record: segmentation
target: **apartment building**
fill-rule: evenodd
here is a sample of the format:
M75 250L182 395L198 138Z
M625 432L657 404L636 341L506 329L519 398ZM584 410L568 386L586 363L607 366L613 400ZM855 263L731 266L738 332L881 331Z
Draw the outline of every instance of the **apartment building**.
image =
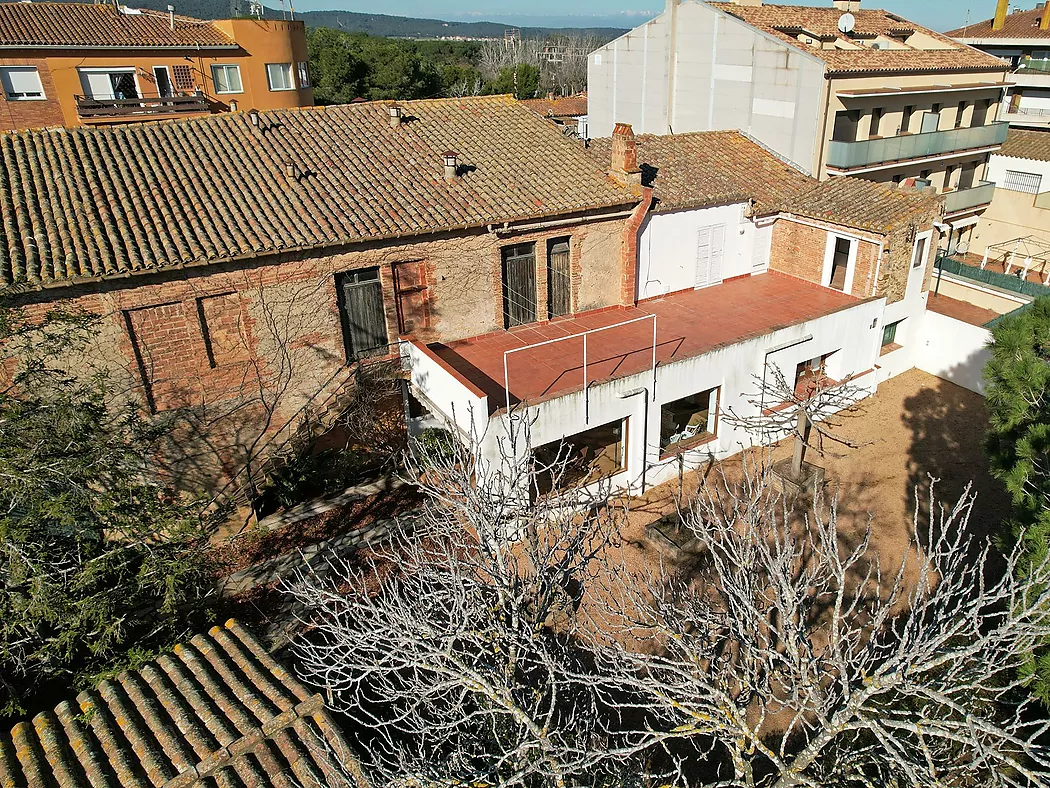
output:
M771 5L758 0L727 2L669 0L663 14L591 54L589 65L589 123L592 136L607 135L615 122L630 122L638 131L661 134L737 128L819 179L847 175L903 186L933 186L946 195L947 221L965 242L994 193L994 184L987 180L988 157L1004 142L1008 124L997 121L1008 71L1006 62L882 10L864 8L855 0L835 0L831 7Z
M0 131L53 126L105 125L252 109L262 110L306 106L313 104L304 23L297 21L246 18L204 22L179 15L105 4L24 2L0 4Z
M1010 70L1007 76L1009 87L998 118L1018 127L1050 129L1050 1L1032 9L1010 12L1010 0L998 0L994 7L994 16L946 33L959 42L979 49L1008 62ZM987 0L988 7L992 9L992 0Z

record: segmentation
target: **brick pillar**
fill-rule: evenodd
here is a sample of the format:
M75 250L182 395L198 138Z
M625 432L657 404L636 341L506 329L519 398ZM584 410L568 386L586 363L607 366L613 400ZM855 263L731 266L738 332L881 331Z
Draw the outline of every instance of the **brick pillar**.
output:
M638 204L625 223L621 243L620 263L621 279L621 306L633 306L636 302L636 285L638 258L638 244L641 227L652 205L653 199L653 188L644 188L642 192L643 196L642 202Z

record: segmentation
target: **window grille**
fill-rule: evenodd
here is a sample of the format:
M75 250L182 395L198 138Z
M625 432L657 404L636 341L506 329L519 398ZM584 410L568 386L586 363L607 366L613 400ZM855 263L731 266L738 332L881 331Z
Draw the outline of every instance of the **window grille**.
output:
M1038 194L1041 186L1041 176L1038 174L1007 170L1005 176L1002 186L1003 189L1032 194Z

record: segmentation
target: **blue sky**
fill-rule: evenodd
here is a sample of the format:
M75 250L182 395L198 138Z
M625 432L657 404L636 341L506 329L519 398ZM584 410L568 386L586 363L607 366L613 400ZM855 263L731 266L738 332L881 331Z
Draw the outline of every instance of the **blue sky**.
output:
M462 21L493 21L521 25L614 25L620 27L632 27L659 12L663 7L661 0L292 0L298 10L332 9ZM966 22L968 11L971 21L989 18L994 14L995 0L862 0L867 7L881 7L934 29L945 30L961 26ZM776 2L812 5L830 5L830 0L775 0ZM1043 4L1034 0L1012 0L1014 6L1026 9Z

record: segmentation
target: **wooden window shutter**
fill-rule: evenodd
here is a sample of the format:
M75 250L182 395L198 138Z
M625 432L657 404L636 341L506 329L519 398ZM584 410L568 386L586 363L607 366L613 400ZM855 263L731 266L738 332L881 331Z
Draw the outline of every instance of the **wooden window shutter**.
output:
M403 334L410 334L430 328L431 322L429 295L423 261L393 263L393 275L399 332Z
M561 239L551 243L548 250L548 309L550 317L564 316L570 314L572 310L571 299L571 285L570 244L568 239Z

